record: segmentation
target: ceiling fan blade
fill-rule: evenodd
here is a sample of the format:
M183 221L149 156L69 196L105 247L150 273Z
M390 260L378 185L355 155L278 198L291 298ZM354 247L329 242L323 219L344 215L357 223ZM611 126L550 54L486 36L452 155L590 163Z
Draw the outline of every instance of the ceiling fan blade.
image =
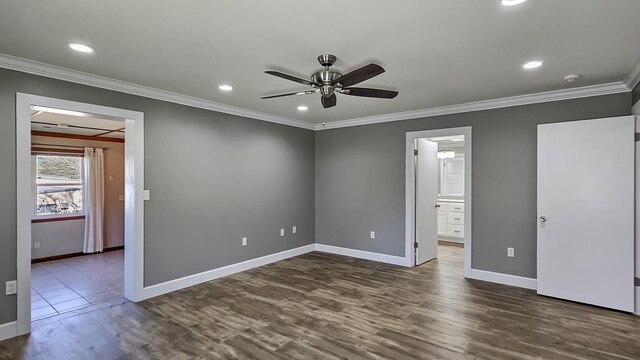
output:
M336 104L337 102L335 93L328 97L322 96L321 98L321 102L324 108L328 108L336 106Z
M265 73L272 75L292 81L306 85L310 86L314 86L314 84L310 81L293 76L289 75L280 72L274 71L272 71L268 70L270 71L265 71Z
M313 90L315 91L304 91L292 93L281 94L269 96L261 97L261 99L267 99L281 97L297 95L306 95L313 94L317 92L317 90Z
M366 88L343 88L341 92L343 94L354 96L367 97L379 98L392 99L398 95L397 91L384 90L380 89Z
M332 82L333 85L340 83L344 87L348 87L359 83L376 76L386 71L381 66L372 63L343 75Z

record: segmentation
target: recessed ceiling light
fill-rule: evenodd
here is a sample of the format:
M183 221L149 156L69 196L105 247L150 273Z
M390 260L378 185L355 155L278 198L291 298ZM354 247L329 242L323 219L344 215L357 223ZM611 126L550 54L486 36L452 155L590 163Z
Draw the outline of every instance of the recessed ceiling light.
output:
M527 0L502 0L502 5L505 6L515 6L523 3Z
M543 62L538 60L533 60L535 61L530 61L526 63L522 66L523 68L529 70L539 68L541 65L542 67Z
M95 48L91 46L85 44L72 42L67 42L68 46L72 49L78 52L85 53L91 53L95 52Z
M308 106L302 105L300 106L299 106L296 108L300 111L306 111L308 110Z
M232 86L231 86L227 84L224 84L219 86L219 89L223 91L231 91L233 89Z
M580 75L578 74L571 74L563 77L563 80L566 82L572 82L577 81L580 77Z

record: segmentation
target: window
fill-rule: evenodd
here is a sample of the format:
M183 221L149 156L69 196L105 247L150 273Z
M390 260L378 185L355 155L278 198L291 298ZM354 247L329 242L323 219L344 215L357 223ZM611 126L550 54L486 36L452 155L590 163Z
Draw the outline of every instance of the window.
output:
M33 175L35 175L34 188L34 215L39 216L69 214L83 214L83 158L78 156L52 155L34 155Z
M457 157L450 159L441 159L441 168L440 195L445 196L464 196L464 158L458 155Z

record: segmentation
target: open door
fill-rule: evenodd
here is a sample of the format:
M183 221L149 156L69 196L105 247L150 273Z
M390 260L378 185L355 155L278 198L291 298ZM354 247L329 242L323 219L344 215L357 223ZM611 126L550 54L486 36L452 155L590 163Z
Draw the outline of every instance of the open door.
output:
M437 240L438 242L437 225L438 175L438 161L437 157L438 145L437 143L423 139L417 139L416 174L416 238L415 261L416 265L420 265L437 257Z
M537 232L537 290L539 294L631 312L634 308L634 140L635 127L634 116L538 125L537 207L538 211Z

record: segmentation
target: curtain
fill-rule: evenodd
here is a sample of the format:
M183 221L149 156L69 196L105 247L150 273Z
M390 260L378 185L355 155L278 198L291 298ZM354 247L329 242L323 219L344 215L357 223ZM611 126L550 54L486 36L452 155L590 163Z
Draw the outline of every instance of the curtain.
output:
M83 252L88 253L103 252L103 223L104 201L104 170L103 149L99 148L85 148L84 153L84 173L85 189L83 203L85 210L85 231Z

